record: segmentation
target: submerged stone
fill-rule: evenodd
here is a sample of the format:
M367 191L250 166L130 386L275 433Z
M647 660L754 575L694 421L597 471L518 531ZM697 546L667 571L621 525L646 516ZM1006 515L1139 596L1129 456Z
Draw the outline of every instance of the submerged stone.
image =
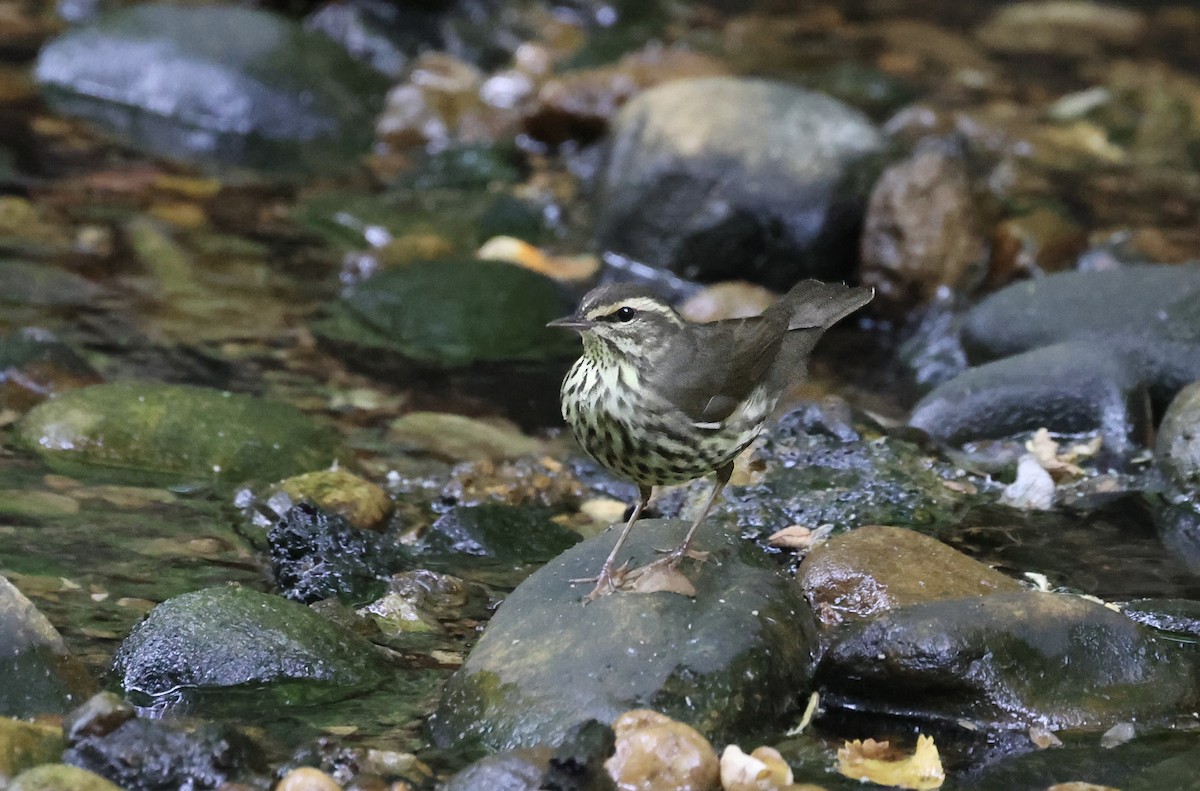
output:
M0 715L19 718L62 713L85 700L95 690L95 683L80 662L70 655L60 635L46 617L7 579L0 575L0 679Z
M238 586L204 589L172 598L156 607L129 635L114 656L114 670L126 692L149 702L163 704L201 700L207 694L243 691L254 696L260 706L267 698L278 704L309 703L339 699L374 685L382 679L382 661L368 641L327 620L301 604Z
M546 562L579 542L580 535L549 519L548 513L538 509L497 504L455 507L436 521L423 536L420 549L422 553L466 555L503 562L529 563Z
M238 779L246 779L266 771L265 760L259 748L249 739L231 726L205 723L192 726L152 719L131 719L104 735L88 734L76 739L63 756L64 762L103 776L127 791L156 791L168 789L214 789Z
M1158 462L1174 484L1186 497L1190 496L1193 502L1200 491L1200 382L1184 387L1170 404L1159 428L1156 450Z
M57 393L101 382L101 377L84 358L48 332L36 329L25 329L18 333L0 337L0 408L23 412Z
M696 280L745 279L784 289L802 277L845 278L853 257L852 231L862 215L867 183L854 184L861 160L880 151L884 140L872 122L858 111L830 97L777 82L730 77L677 80L646 91L627 104L616 118L598 206L597 236L600 247Z
M1041 725L1054 729L1072 728L1104 730L1119 721L1136 720L1147 724L1190 713L1200 701L1200 657L1158 636L1138 623L1095 602L1064 594L1020 592L973 598L927 602L891 610L870 621L849 626L823 655L817 675L825 705L861 711L953 721L966 720L988 728L1010 729Z
M88 306L109 293L104 287L68 271L46 263L11 259L0 259L0 303L53 307L62 306Z
M18 425L19 439L49 464L70 474L94 477L101 474L162 482L205 480L233 484L249 479L274 479L329 466L340 454L335 434L293 407L254 397L191 386L123 382L98 385L68 392L31 410Z
M715 739L761 728L791 713L807 684L814 657L815 624L798 588L756 548L713 530L699 536L696 548L713 552L711 559L697 568L690 560L681 567L696 587L696 599L673 593L616 593L583 606L580 601L587 588L568 581L594 575L617 538L614 530L568 550L524 581L499 609L466 662L447 684L431 725L434 741L442 747L477 741L496 749L560 742L571 728L591 718L608 724L630 708L652 708L687 723ZM688 523L647 519L636 527L625 550L635 563L654 559L654 548L679 542Z
M570 312L570 304L559 286L548 278L511 264L471 259L416 262L401 269L385 271L355 287L330 308L330 317L313 327L318 334L368 350L394 353L421 365L437 368L455 368L482 362L535 361L565 357L578 350L578 341L569 334L545 326L547 322Z
M92 119L139 147L160 155L282 170L306 169L325 170L345 164L368 149L374 112L381 104L387 81L319 33L305 30L297 22L268 12L239 6L188 6L149 4L106 12L95 22L69 31L43 48L34 73L48 102L59 112Z
M18 775L7 787L7 791L127 791L119 786L94 773L75 766L55 763L51 763L35 767Z

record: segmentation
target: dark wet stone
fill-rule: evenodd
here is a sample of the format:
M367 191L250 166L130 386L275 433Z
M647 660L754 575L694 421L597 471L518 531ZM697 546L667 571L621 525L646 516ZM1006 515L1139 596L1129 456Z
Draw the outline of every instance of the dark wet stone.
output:
M823 423L827 410L800 408L784 416L776 425L768 428L759 454L766 466L759 482L743 486L728 486L709 519L737 530L761 540L785 526L797 524L812 528L831 523L839 531L869 524L885 524L929 530L952 521L977 498L946 487L946 481L959 482L969 478L950 465L936 459L911 442L882 434L880 429L856 420L853 439L840 428L830 428ZM685 495L667 496L660 501L659 509L670 516L680 512L686 503L694 505L710 491L710 480L691 485ZM970 479L981 491L987 485L979 479Z
M616 738L612 727L608 724L592 720L581 724L568 733L551 757L540 787L549 791L617 791L617 786L605 767L605 762L614 754Z
M0 717L0 784L23 771L42 764L57 762L61 758L65 745L61 729L53 725L44 723L32 723L6 717Z
M544 325L549 321L570 312L570 305L561 289L550 279L514 265L491 261L449 259L414 263L406 268L386 271L358 285L330 308L331 317L313 327L319 334L370 349L397 354L425 366L453 368L487 361L529 361L569 355L578 351L578 340Z
M23 412L57 393L101 382L101 377L85 359L50 333L36 329L26 329L12 335L0 336L0 408Z
M1200 700L1200 658L1097 602L1063 594L1020 592L975 598L929 602L891 610L868 622L849 626L824 654L817 675L825 705L856 710L954 721L964 719L991 728L1024 728L1037 723L1052 728L1106 729L1116 722L1130 719L1150 723L1191 712Z
M456 507L438 519L424 535L420 548L421 553L463 554L505 562L532 563L548 561L580 541L578 534L550 520L547 512L537 509L496 504Z
M329 466L341 453L335 434L317 421L292 407L249 396L197 387L128 382L97 385L70 391L29 411L17 427L20 440L49 464L72 475L118 477L162 483L201 480L235 484L249 479L272 480Z
M443 787L443 791L540 791L542 781L551 753L549 748L541 746L524 749L499 752L476 761L450 778Z
M920 391L925 392L952 379L967 369L968 363L961 336L962 315L953 304L939 301L931 304L914 315L905 330L907 335L897 350L897 360Z
M438 17L436 12L409 4L402 6L380 0L351 0L347 2L328 2L306 19L304 27L321 33L339 44L355 58L368 64L377 71L393 79L401 76L412 55L423 45L435 45L439 42Z
M868 525L834 537L812 549L799 568L798 581L822 623L832 624L847 620L866 619L891 609L921 602L1023 590L1019 583L933 538L902 528Z
M783 289L805 276L839 280L848 274L853 257L852 233L860 220L867 185L854 183L866 157L882 149L882 137L866 116L828 96L765 80L720 77L674 81L648 91L628 103L616 118L598 206L597 237L600 247L698 280L744 279Z
M1147 397L1135 362L1123 353L1096 342L1076 341L1051 345L972 368L935 388L914 407L909 423L940 440L958 445L973 440L1001 438L1045 428L1063 434L1100 433L1106 450L1122 455L1141 445L1140 441L1147 433L1149 419Z
M335 597L355 603L370 601L382 593L393 573L411 567L407 551L378 533L354 527L343 517L329 514L309 504L300 504L288 510L268 533L271 568L276 583L287 597L305 603Z
M128 791L91 772L74 766L59 764L47 764L33 768L18 775L7 787L7 791Z
M1194 498L1200 491L1200 381L1182 389L1171 403L1164 416L1157 437L1156 453L1159 464L1174 484L1185 496L1190 494Z
M1183 386L1200 378L1200 264L1188 264L1123 267L1115 270L1060 273L1012 285L986 298L967 315L962 332L969 354L977 360L1004 357L1070 340L1086 340L1101 346L1114 356L1122 355L1134 369L1132 376L1145 381L1158 407L1164 407Z
M0 575L0 679L0 715L20 718L64 712L83 701L94 692L96 685L82 664L70 654L57 630L11 582Z
M265 773L266 765L261 750L249 739L228 725L206 724L190 725L151 719L131 719L106 735L87 735L76 740L63 756L64 763L82 768L106 778L127 791L176 791L180 789L216 789L225 783Z
M1194 497L1173 493L1172 498L1179 498L1179 502L1172 502L1163 498L1152 498L1153 517L1161 543L1177 557L1180 563L1194 575L1200 576L1200 503L1196 502Z
M49 103L60 112L92 119L138 146L158 154L189 159L208 159L254 167L326 170L347 163L368 149L375 110L380 106L387 81L321 34L304 30L296 21L251 8L150 4L103 13L96 22L70 31L41 50L35 74Z
M522 583L499 609L466 662L447 685L430 726L435 743L445 746L477 741L495 749L559 743L574 726L589 719L611 722L625 710L647 706L687 723L716 739L770 724L793 712L808 682L814 648L815 624L798 588L756 548L719 531L701 531L696 548L713 551L713 558L698 568L689 560L682 567L699 592L694 600L675 593L617 593L583 606L580 598L589 589L568 580L594 575L617 538L615 529L568 550ZM653 560L655 547L677 544L688 524L681 521L646 520L635 529L626 548L635 563Z
M73 743L85 737L103 736L113 731L125 722L135 717L136 713L132 706L113 692L101 692L88 699L83 705L64 716L62 730L68 741Z
M108 293L107 289L89 280L49 264L10 259L0 260L0 303L54 307L59 306L89 306Z
M861 247L861 276L862 284L875 287L878 303L902 316L911 305L930 302L943 289L967 293L982 282L987 266L987 246L984 236L985 217L973 192L963 143L957 140L932 138L922 141L908 158L888 167L875 184L867 205Z
M1121 611L1129 618L1157 630L1172 633L1189 640L1200 640L1200 601L1180 599L1151 599L1147 598L1125 603L1121 607Z
M374 648L362 638L330 622L299 603L235 586L206 589L178 596L158 605L131 633L117 651L112 665L126 692L159 704L201 699L206 693L243 691L254 696L259 705L321 702L354 694L381 681L382 663Z

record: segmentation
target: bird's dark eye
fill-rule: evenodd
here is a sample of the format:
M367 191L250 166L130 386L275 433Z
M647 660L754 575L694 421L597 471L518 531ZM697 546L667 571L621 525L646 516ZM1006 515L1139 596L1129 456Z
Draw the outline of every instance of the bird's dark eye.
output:
M627 322L632 320L636 313L636 309L626 306L617 310L613 315L616 320L622 322Z

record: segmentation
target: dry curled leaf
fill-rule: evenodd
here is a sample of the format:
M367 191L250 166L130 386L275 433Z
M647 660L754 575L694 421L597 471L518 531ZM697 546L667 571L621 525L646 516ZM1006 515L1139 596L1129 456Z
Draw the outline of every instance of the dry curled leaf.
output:
M852 779L865 780L882 785L918 790L939 788L945 780L945 775L936 746L931 736L918 736L915 752L907 757L891 749L888 742L879 742L871 739L848 742L838 751L838 771L843 775Z
M1085 471L1075 463L1079 459L1095 455L1102 443L1102 438L1097 437L1086 443L1077 444L1060 452L1060 444L1053 439L1046 428L1039 428L1033 437L1025 443L1026 450L1033 456L1041 467L1051 474L1056 481L1071 477L1078 477L1084 475Z
M748 755L735 745L728 745L722 753L720 759L720 777L722 791L776 791L791 785L795 779L790 767L777 750L765 746L757 748Z
M687 577L677 569L664 566L655 566L636 576L631 578L629 582L622 585L622 589L640 593L663 592L677 593L693 599L696 595L695 587Z

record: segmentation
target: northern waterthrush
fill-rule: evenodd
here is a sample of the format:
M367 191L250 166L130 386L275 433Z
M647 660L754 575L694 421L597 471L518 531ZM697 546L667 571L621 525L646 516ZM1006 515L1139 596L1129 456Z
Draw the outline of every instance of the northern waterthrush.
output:
M574 315L551 322L549 326L573 329L582 335L584 352L565 377L561 390L562 414L585 451L608 470L637 484L639 495L633 512L595 580L597 586L584 598L585 603L613 591L623 582L656 567L675 568L689 553L693 536L732 474L734 458L756 439L787 387L804 377L808 356L825 329L871 300L873 290L808 280L800 282L761 316L696 324L684 320L668 302L643 287L627 284L600 286L587 294ZM618 553L657 485L685 482L716 471L714 490L680 545L660 559L636 570L614 569Z

